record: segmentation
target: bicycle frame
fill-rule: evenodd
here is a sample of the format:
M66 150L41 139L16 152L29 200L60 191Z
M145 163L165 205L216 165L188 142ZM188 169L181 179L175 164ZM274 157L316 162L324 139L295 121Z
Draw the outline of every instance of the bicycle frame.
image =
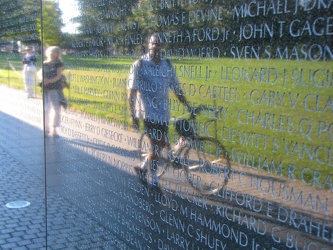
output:
M174 118L174 126L177 133L180 137L190 138L191 140L195 140L199 135L198 129L195 129L194 125L196 124L196 118L201 112L204 109L212 111L213 113L217 113L219 111L208 109L209 108L202 106L204 105L200 105L200 106L193 108L188 119L182 118ZM216 134L217 128L217 120L215 119L210 119L209 122L212 121L214 122L214 139L217 140L217 132Z

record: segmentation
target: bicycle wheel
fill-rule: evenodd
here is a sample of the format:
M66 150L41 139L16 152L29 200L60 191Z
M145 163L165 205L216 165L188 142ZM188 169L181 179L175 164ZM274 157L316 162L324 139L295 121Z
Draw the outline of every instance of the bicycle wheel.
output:
M148 163L149 165L149 171L147 175L148 179L152 176L150 172L153 171L157 171L157 175L158 177L162 176L165 172L167 167L170 163L168 155L168 148L167 146L161 149L159 148L154 148L151 144L151 142L147 133L143 133L140 138L139 143L139 155L140 163L142 163L147 160L148 154L151 152L156 155L158 155L158 161L154 163Z
M187 177L190 184L196 189L205 194L212 194L216 193L224 187L228 182L230 175L230 161L228 153L222 144L218 141L214 139L207 137L199 137L192 140L187 141L188 145L186 149L184 149L185 168L187 172Z

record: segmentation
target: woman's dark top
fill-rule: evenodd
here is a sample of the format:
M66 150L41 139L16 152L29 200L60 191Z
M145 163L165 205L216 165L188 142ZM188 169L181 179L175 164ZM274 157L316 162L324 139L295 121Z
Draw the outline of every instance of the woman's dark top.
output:
M58 68L63 67L63 62L59 60L54 61L56 62L44 63L43 65L43 69L44 77L48 79L52 79L52 78L56 77ZM61 89L61 80L60 80L56 82L45 86L46 89Z

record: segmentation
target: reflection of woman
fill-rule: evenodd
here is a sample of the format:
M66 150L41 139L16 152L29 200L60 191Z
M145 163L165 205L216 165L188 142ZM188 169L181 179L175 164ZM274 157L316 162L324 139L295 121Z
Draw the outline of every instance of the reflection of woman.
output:
M56 128L60 126L60 121L61 103L62 99L63 101L61 80L63 69L64 71L63 63L61 59L59 47L51 46L46 51L46 59L43 63L43 81L44 87L45 109L45 133L55 137L57 134Z
M37 59L35 55L32 51L32 48L28 47L26 47L25 50L26 54L24 56L22 60L23 64L23 75L25 87L27 93L27 97L30 98L34 97L33 96L35 82L36 76L36 63Z

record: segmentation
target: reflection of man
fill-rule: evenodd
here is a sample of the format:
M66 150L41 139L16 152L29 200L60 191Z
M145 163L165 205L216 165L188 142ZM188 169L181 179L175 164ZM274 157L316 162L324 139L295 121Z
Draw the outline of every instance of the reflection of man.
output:
M129 99L134 128L138 128L139 122L139 118L143 118L145 129L151 135L150 131L158 129L163 135L167 134L170 117L168 101L169 91L173 90L176 95L181 102L187 105L186 100L180 88L178 80L174 72L171 62L167 59L161 57L161 50L162 44L158 34L154 33L150 38L148 46L149 52L140 59L135 62L129 80ZM158 160L158 155L151 151L146 159L136 170L146 174L150 165L152 170L152 179L153 185L157 185L158 180L156 173L153 168ZM159 140L150 137L152 148L153 150L157 145L159 149L168 145L167 138L163 138Z

